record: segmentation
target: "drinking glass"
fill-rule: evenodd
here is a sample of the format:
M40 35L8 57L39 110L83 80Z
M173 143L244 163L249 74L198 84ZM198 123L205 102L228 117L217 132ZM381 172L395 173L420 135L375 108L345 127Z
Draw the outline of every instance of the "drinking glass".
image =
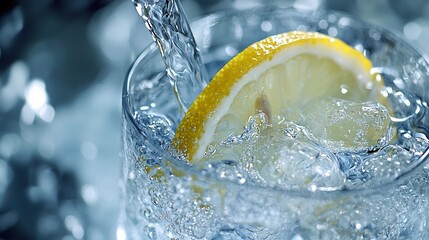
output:
M394 93L391 99L395 119L410 118L402 124L398 119L397 131L407 131L419 140L408 141L406 137L397 141L403 148L412 150L406 159L389 159L386 163L393 163L370 184L366 184L363 178L361 186L332 191L304 189L280 189L275 187L253 184L227 159L218 165L203 169L196 167L174 154L169 144L180 121L179 106L155 44L146 48L133 64L124 83L122 124L123 136L123 175L121 184L123 197L122 210L117 231L119 239L429 239L428 212L429 170L425 162L428 157L427 140L429 124L428 106L429 96L429 70L427 61L411 46L398 35L382 28L337 12L302 12L291 9L264 7L250 10L231 10L215 13L202 18L193 23L193 31L209 75L213 76L228 60L252 43L274 34L296 30L321 32L340 39L364 54L373 62L374 70L380 72L386 85L386 91ZM406 165L399 174L392 174L397 164Z

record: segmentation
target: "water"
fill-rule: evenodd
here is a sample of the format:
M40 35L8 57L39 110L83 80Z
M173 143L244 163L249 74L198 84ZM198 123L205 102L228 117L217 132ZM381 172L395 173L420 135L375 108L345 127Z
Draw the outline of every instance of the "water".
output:
M159 1L153 0L132 0L135 5L138 14L142 17L154 40L157 45L165 65L166 71L174 88L174 93L184 113L198 94L205 86L208 79L206 71L202 63L201 56L196 44L191 30L180 2L179 0L163 0Z
M427 198L429 179L429 169L425 168L410 179L396 187L381 187L377 193L353 194L324 199L290 196L284 199L283 194L271 189L319 191L332 191L348 189L374 188L393 181L415 166L422 154L429 145L426 133L409 128L429 110L420 99L409 99L404 101L404 95L395 90L390 94L392 102L403 102L404 106L396 105L401 109L402 121L391 122L397 133L396 139L390 143L386 142L376 149L368 148L343 151L320 144L305 127L289 122L262 135L258 135L257 123L262 116L256 116L243 127L243 132L232 135L215 148L245 148L244 155L236 159L212 160L197 168L209 179L219 179L223 184L197 178L192 174L182 177L167 165L159 154L144 143L137 143L137 154L146 158L127 168L129 185L127 191L134 196L130 199L127 213L137 227L134 234L146 236L150 239L321 239L365 238L390 239L416 237L410 231L419 232L418 228L427 228L423 219L429 207ZM157 147L159 151L168 151L170 141L174 135L173 121L166 116L138 112L135 119L144 133ZM384 74L385 81L398 78ZM277 153L279 157L275 162L270 158ZM195 171L192 166L188 166L189 172ZM383 118L384 111L376 116ZM166 172L159 175L159 169Z
M392 113L382 106L372 103L355 103L332 99L324 99L320 102L328 110L324 113L310 108L302 119L297 122L286 121L273 127L264 126L264 114L252 116L241 132L229 136L207 150L206 161L197 165L190 164L171 150L170 142L180 120L170 89L163 83L167 77L164 71L150 75L133 89L131 115L124 115L124 186L125 204L123 218L119 229L126 234L128 239L429 239L428 222L429 167L418 165L429 144L427 95L419 89L427 89L428 82L426 63L407 57L401 59L397 56L386 62L384 58L393 51L407 51L407 47L394 46L392 39L386 46L378 46L382 33L377 34L371 33L378 39L348 39L350 45L363 49L373 59L376 66L373 70L382 74L386 87L385 91L393 108ZM347 135L331 136L322 131L320 126L335 127L331 119L359 127L348 129ZM225 60L219 50L210 49L206 64L209 72L216 72ZM218 153L237 148L245 149L238 156L235 151L227 157L215 157ZM352 20L328 15L329 24L335 25L335 19L342 23ZM233 19L237 23L251 25L255 20L246 22L247 17ZM344 26L338 32L350 37L351 30ZM293 28L297 28L310 18L304 16ZM377 132L375 141L366 138L373 130ZM234 44L223 45L223 49L239 48ZM353 145L344 145L344 139L353 139ZM150 69L151 61L144 65L142 69ZM245 31L257 34L251 28ZM340 111L336 112L334 106L339 106ZM273 19L273 26L280 23ZM417 166L411 174L406 174ZM268 11L269 16L276 14ZM136 128L130 121L137 123ZM384 67L390 64L394 67Z
M374 195L363 201L361 196L350 197L344 196L333 201L329 200L290 199L281 202L278 195L265 190L251 191L252 186L265 186L284 189L306 189L310 191L331 191L348 188L355 189L371 187L390 182L413 167L418 158L429 145L426 135L401 129L400 125L409 125L412 118L395 126L399 129L396 144L388 144L375 151L333 151L309 140L306 128L290 123L263 136L253 135L249 137L244 134L229 137L237 137L232 143L223 142L224 147L236 148L239 144L247 149L246 156L237 160L209 160L202 170L208 177L248 187L243 190L232 184L227 190L206 180L196 181L192 176L184 177L177 177L173 174L163 180L159 180L159 167L165 164L156 152L144 150L139 153L148 158L128 169L129 192L135 196L129 203L128 213L137 224L139 231L147 235L149 239L185 238L194 239L280 239L290 239L294 237L306 239L331 239L348 237L353 238L369 238L394 239L403 234L403 229L411 227L416 228L420 226L419 216L428 209L427 189L429 169L425 169L403 185L395 189L386 188L381 191L382 196ZM174 133L169 120L164 116L138 113L136 120L143 128L148 137L159 147L159 151L165 151ZM322 229L323 237L318 237L314 231L315 225ZM269 158L276 153L280 154L278 160L273 161ZM223 210L219 213L214 210L215 206ZM144 165L151 166L151 170L144 169ZM282 229L286 224L291 229ZM417 99L410 99L414 103L418 103Z

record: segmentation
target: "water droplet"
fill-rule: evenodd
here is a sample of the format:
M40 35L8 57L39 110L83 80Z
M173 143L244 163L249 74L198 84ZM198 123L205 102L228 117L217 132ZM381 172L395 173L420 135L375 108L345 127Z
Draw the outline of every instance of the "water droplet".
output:
M238 173L237 172L237 177L236 175L239 184L244 184L246 182L246 178L245 177L244 178L242 174Z
M159 204L159 201L157 197L152 197L151 200L152 204L156 206L157 205Z
M343 84L341 86L341 93L344 94L348 93L348 86Z
M130 180L134 180L136 177L136 175L134 171L130 171L128 174L128 179Z
M338 31L336 27L329 27L328 32L329 36L334 37L336 37L338 33Z
M149 227L148 230L148 235L149 239L155 239L157 238L156 229L153 227Z
M324 29L328 28L328 22L325 20L320 20L318 25L320 25L318 26L322 29Z
M261 29L266 32L268 32L272 30L273 28L272 23L269 21L263 21L261 24Z
M229 45L225 47L225 51L227 55L233 57L231 56L235 56L238 52L238 51L235 47L231 46L230 47Z
M152 210L149 208L145 208L143 212L143 216L147 219L150 220L152 216Z
M207 148L207 152L205 152L209 155L214 155L216 151L216 147L212 145L209 145Z
M341 27L345 27L349 25L350 25L351 19L347 17L341 17L338 22L338 25Z

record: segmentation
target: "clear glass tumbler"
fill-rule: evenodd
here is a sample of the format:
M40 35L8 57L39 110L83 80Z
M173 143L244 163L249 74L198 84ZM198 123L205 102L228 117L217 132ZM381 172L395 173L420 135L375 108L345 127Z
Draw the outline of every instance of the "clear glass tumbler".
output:
M393 166L387 166L381 177L370 185L333 191L287 190L252 184L227 161L210 169L200 169L176 157L171 153L169 144L180 121L179 107L156 46L152 43L134 62L124 83L123 98L123 174L122 182L123 204L118 230L118 239L429 239L429 174L425 161L428 157L429 116L428 112L429 92L429 68L427 62L418 52L399 36L387 30L337 12L304 13L289 9L265 7L247 11L231 10L212 14L193 23L194 34L210 76L214 75L229 59L252 43L274 34L295 30L320 32L339 38L365 54L373 62L374 70L382 73L388 92L393 93L391 99L394 110L394 119L409 118L405 123L398 123L397 131L407 131L403 138L397 140L397 144L410 151L406 159L389 159ZM406 165L399 174L391 174L397 164ZM413 136L412 140L408 140L407 136Z

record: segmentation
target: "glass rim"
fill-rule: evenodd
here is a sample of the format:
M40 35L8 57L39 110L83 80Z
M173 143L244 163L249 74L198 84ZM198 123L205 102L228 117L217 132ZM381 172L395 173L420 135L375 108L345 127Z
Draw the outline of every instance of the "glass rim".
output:
M228 185L232 184L238 187L257 189L265 191L271 191L278 192L287 196L298 196L308 198L315 198L328 199L346 195L357 196L379 194L384 194L379 191L380 187L384 190L390 189L403 184L412 177L414 173L422 170L429 161L429 145L424 151L414 162L408 169L395 178L377 185L358 188L350 188L330 190L320 190L312 191L306 188L294 189L285 189L279 187L256 185L241 184L223 179L215 178L211 175L204 174L201 170L194 167L188 162L186 163L175 158L165 150L161 153L165 160L170 162L175 166L187 173L186 175L201 177L201 179L209 178L209 180L221 185ZM122 111L128 124L131 124L134 129L141 133L137 123L135 121L131 112L129 97L130 84L135 73L139 65L149 56L156 53L158 50L156 44L152 42L143 50L133 62L126 75L122 90ZM425 54L421 54L414 45L407 41L402 35L395 31L364 20L339 11L318 10L314 12L299 11L292 8L287 8L287 10L293 10L300 14L310 15L315 17L331 15L332 14L337 16L346 17L355 22L382 30L390 34L397 41L401 42L414 52L413 54L424 59L425 63L429 64L428 58ZM226 17L233 16L232 14L249 12L249 9L229 9L222 12L214 12L208 15L203 16L192 21L191 25L208 21L212 22L217 19L222 19ZM149 148L156 149L155 143L148 141L150 144ZM264 6L260 9L270 9L271 6ZM282 9L274 9L278 11Z

